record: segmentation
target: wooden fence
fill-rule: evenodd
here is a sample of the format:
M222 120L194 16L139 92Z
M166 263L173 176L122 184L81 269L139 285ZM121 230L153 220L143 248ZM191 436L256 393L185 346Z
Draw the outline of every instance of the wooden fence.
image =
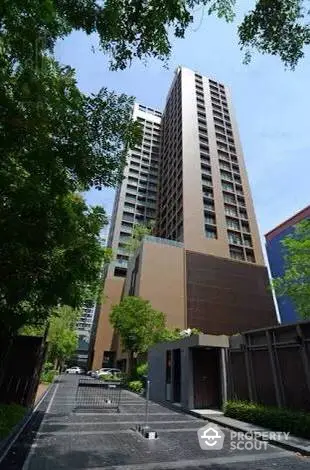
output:
M310 321L287 325L252 331L239 335L235 335L230 338L230 347L228 353L228 399L246 400L268 405L310 411Z

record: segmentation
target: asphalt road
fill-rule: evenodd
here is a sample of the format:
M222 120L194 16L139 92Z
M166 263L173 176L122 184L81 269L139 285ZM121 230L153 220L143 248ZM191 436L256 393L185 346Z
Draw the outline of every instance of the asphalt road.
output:
M148 440L141 436L134 428L136 424L144 424L145 399L127 391L122 391L120 411L96 409L76 409L76 391L79 377L73 376L61 376L59 382L54 385L40 406L32 423L15 444L5 460L0 466L1 470L60 470L65 469L112 470L149 470L178 469L191 470L195 469L230 470L262 470L267 468L289 470L310 469L310 458L300 456L282 449L266 444L266 448L260 448L260 441L252 441L253 445L251 450L232 449L229 429L221 428L225 435L224 445L221 450L201 450L197 436L197 430L206 425L206 421L195 418L182 412L177 412L155 403L150 403L149 412L149 421L152 428L158 432L159 438L155 440Z

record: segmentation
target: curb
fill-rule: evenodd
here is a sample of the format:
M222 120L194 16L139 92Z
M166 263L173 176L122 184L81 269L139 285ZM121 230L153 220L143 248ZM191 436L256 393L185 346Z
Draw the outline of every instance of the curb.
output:
M15 425L10 433L0 444L0 465L16 441L27 425L31 420L35 412L39 406L43 401L53 386L54 382L52 382L48 387L36 404L35 404L26 411L25 415L20 422Z
M285 442L280 441L269 438L270 439L264 439L259 436L255 438L258 440L267 442L273 445L293 452L297 452L304 456L310 456L310 448L309 450L303 447ZM188 413L203 420L213 422L223 427L239 432L245 433L246 431L240 427L229 423L224 423L219 419L217 419L215 415L214 417L211 415L206 417L199 414L194 411L188 410L182 410ZM251 424L255 426L253 423L248 423ZM269 431L272 432L272 430Z

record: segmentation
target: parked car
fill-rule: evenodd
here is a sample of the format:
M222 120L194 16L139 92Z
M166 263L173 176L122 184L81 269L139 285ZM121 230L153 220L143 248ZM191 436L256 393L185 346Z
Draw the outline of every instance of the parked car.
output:
M74 367L67 368L65 371L66 374L83 374L83 369L81 369L81 368L77 366L72 366Z
M116 375L121 374L121 370L120 369L112 368L103 368L105 369L100 369L97 373L97 377L99 378L108 375Z

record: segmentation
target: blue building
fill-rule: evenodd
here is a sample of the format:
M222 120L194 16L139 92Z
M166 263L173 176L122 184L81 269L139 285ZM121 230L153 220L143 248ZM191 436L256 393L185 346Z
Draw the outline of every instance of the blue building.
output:
M281 242L288 235L293 234L295 225L305 219L310 218L310 206L308 206L276 227L265 235L267 255L271 272L273 278L281 276L284 274L285 266L285 250ZM292 323L300 320L293 303L288 297L284 296L282 297L278 297L277 300L281 323Z

